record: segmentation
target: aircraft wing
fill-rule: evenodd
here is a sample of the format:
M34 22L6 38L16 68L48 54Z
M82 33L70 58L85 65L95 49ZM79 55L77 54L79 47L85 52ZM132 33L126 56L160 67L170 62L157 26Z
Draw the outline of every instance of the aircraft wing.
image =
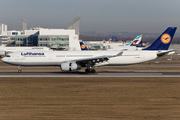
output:
M87 63L90 63L94 65L96 63L103 62L109 60L109 58L114 57L120 56L124 53L123 52L119 52L119 53L115 55L104 56L100 56L89 58L85 58L73 60L75 61L73 62L85 64Z

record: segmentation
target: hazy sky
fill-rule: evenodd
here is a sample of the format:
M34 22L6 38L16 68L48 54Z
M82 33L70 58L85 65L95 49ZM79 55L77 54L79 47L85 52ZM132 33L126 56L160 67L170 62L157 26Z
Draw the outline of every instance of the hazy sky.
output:
M22 24L21 22L22 18L26 19L28 24L28 29L32 26L39 26L47 28L66 28L73 19L79 15L83 18L80 19L80 31L83 32L95 31L98 32L120 32L124 31L133 32L146 32L153 33L157 32L160 33L164 31L167 27L171 26L178 27L177 32L180 32L180 0L0 0L0 23L8 24L8 29L12 29L21 30L22 28Z

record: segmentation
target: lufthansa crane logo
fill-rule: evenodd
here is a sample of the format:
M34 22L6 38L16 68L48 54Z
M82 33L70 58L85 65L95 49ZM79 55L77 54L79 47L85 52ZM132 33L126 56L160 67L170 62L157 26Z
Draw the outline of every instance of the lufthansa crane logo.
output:
M84 43L83 45L82 43L81 48L84 49L85 47Z
M141 44L144 46L147 44L145 43Z
M171 41L171 36L168 34L166 33L162 35L161 38L162 43L167 44Z
M75 39L77 39L77 36L72 37Z

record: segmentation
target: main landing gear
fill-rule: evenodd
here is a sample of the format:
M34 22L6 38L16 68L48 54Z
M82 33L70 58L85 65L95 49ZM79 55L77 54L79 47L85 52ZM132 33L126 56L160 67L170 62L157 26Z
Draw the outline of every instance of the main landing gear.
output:
M86 64L87 69L86 67L85 72L88 73L96 73L96 70L92 68L94 68L94 63L90 62Z
M96 73L96 70L94 69L85 69L85 72L88 73Z
M18 73L21 73L22 71L20 66L18 66Z

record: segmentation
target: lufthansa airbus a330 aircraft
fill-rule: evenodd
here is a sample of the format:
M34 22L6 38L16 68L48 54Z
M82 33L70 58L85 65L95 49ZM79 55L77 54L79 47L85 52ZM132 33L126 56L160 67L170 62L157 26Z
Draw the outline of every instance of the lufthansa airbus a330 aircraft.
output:
M165 55L172 51L173 50L168 50L174 35L177 28L178 27L169 27L148 47L144 49L140 50L128 51L117 51L119 50L113 51L40 51L36 52L30 51L20 52L10 53L3 58L2 61L9 64L20 66L58 66L60 67L62 71L69 71L78 70L82 68L80 67L84 67L88 68L84 71L87 72L93 72L91 73L97 72L93 69L100 66L108 65L109 66L115 66L128 65L140 63L152 60ZM20 68L17 72L22 72Z

